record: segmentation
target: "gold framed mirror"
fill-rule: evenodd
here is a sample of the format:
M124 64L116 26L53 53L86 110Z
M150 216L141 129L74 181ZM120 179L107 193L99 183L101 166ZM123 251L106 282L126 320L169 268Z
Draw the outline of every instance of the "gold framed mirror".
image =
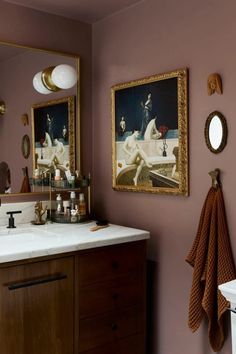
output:
M11 193L7 194L0 194L0 197L13 196L21 196L20 192L23 179L22 168L27 165L29 173L29 177L32 177L34 172L34 155L32 150L33 146L31 141L29 158L26 160L19 146L22 146L22 137L27 135L31 138L33 133L32 116L32 107L39 105L43 102L48 102L66 99L68 97L73 97L74 103L74 118L73 133L70 127L59 127L62 135L62 129L70 131L73 136L73 153L70 152L70 166L73 170L76 169L80 170L80 59L78 55L71 53L66 53L24 46L0 41L0 69L1 81L0 100L5 102L7 108L2 117L0 123L0 149L1 153L0 160L7 163L11 176ZM74 68L77 76L77 81L73 87L57 90L49 90L46 95L36 91L33 85L33 79L36 74L50 67L57 67L64 65ZM34 194L45 193L45 189L39 189L32 188L30 195ZM22 116L29 116L29 124L23 124L22 120ZM59 135L59 140L63 143L63 137Z
M218 110L213 112L208 115L205 125L205 129L204 131L206 144L210 151L216 154L221 152L225 148L227 141L227 134L228 136L227 125L226 120L222 113L221 114Z

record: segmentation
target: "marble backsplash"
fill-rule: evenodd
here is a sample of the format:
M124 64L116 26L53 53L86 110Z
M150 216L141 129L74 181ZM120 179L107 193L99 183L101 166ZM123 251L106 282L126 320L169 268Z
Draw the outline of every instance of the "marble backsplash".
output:
M25 202L21 203L12 203L2 204L0 207L0 226L6 226L7 228L8 223L9 215L6 214L6 212L13 211L22 211L22 213L20 214L15 214L14 217L15 221L15 225L20 224L29 223L33 220L35 219L35 214L34 210L35 202ZM43 202L43 205L48 205L48 200L47 202Z

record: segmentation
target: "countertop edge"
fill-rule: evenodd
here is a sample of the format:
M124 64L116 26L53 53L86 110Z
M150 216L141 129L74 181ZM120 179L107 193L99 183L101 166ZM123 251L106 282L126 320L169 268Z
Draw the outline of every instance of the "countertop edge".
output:
M11 262L28 260L41 257L45 257L59 255L66 253L74 252L79 251L96 248L115 245L138 241L144 240L148 240L150 237L150 233L147 231L138 229L134 229L117 225L113 225L116 229L119 228L121 229L120 235L112 236L106 235L106 231L99 230L98 232L93 233L96 237L96 239L93 238L88 240L84 239L81 241L72 239L71 243L59 245L56 245L56 238L55 241L55 246L49 246L45 245L45 248L37 248L30 250L22 250L22 252L14 252L1 255L0 251L0 264L2 265L5 263L9 265ZM133 234L126 235L125 231L122 237L122 230L132 230ZM0 245L1 243L1 236L0 238Z

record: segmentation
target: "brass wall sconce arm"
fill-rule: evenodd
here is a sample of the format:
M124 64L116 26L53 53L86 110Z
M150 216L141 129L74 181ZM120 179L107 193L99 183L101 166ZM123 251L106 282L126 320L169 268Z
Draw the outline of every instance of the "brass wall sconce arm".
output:
M6 111L6 106L4 101L0 101L0 115L4 115Z

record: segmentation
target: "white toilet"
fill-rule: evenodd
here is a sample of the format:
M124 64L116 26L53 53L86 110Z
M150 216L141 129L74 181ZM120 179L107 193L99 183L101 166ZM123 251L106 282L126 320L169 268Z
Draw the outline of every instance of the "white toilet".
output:
M232 342L232 354L236 354L236 280L234 280L220 285L219 288L223 296L229 301L230 301L231 315L231 322Z

